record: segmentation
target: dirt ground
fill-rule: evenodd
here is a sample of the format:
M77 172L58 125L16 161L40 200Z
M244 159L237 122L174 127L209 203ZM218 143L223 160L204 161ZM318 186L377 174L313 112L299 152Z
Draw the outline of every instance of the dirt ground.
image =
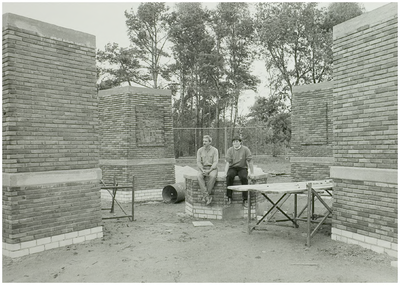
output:
M3 282L27 283L32 282L58 283L65 282L81 283L85 282L134 283L199 282L214 283L225 282L300 283L307 282L346 283L395 283L398 279L397 268L390 265L396 259L360 247L331 240L329 226L325 226L313 237L311 247L305 246L306 238L306 227L303 222L298 229L288 225L269 225L266 230L254 232L247 234L246 219L224 220L210 220L211 226L196 227L192 222L197 220L185 214L185 203L167 204L160 202L144 202L135 204L135 221L130 221L126 218L103 221L103 238L14 259L3 257ZM275 181L284 180L289 178L276 176Z

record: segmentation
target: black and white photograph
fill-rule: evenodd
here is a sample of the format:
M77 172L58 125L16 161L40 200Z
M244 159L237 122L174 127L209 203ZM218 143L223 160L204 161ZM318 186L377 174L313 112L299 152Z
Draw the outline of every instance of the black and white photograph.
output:
M2 283L311 283L398 283L398 2L256 2L208 1L158 2L120 1L116 2L2 1Z

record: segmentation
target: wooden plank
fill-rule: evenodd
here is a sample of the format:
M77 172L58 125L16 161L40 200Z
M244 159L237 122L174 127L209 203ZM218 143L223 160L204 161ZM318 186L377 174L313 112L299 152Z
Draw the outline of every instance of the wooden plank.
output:
M246 185L242 185L230 186L227 188L236 191L257 191L269 194L298 193L302 193L307 191L307 183L311 183L314 190L318 191L329 190L333 188L333 182L330 180L321 180L317 181L299 182L280 183L260 184Z

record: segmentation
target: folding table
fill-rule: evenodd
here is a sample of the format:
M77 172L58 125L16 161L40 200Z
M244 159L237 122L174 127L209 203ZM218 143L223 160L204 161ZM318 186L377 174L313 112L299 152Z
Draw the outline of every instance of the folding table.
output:
M325 191L333 190L333 182L330 180L318 180L320 181L297 182L263 184L243 185L229 186L228 188L235 191L248 191L248 216L247 221L249 234L259 226L263 221L267 222L271 220L272 218L279 210L287 219L277 221L291 221L296 228L299 226L297 222L305 219L299 218L306 208L307 210L307 246L310 246L310 242L311 238L326 219L332 213L332 209L323 201L320 194ZM273 205L254 226L251 223L251 200L250 198L251 192L259 193L268 201ZM327 210L327 212L324 216L323 220L319 223L311 234L311 224L314 217L314 197L318 198ZM292 218L282 210L282 206L289 198L293 193L295 197L294 202L294 214ZM307 194L307 203L298 216L297 211L297 194ZM275 203L268 195L271 194L279 194L280 197Z

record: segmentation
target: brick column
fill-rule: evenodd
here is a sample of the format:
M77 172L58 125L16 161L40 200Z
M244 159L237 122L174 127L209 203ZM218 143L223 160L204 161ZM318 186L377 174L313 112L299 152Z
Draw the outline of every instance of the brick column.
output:
M334 200L334 213L332 229L332 239L358 244L378 252L385 252L393 256L397 256L398 223L397 218L398 201L397 173L398 91L397 85L398 81L398 46L398 12L397 3L391 3L334 27L334 95L333 104L334 140L333 155L336 163L331 169L331 176L335 181Z
M95 51L95 36L71 30L12 14L4 14L3 22L3 255L16 257L100 237L102 237L100 195L100 187L101 171L99 167L98 121L97 114Z
M99 91L99 104L101 127L100 133L101 149L101 155L100 165L102 169L105 183L109 184L113 182L114 175L120 185L131 185L133 175L135 183L135 200L162 200L162 189L167 185L175 183L175 166L171 103L171 94L169 90L163 90L128 86ZM116 196L120 201L131 201L131 190L128 191L119 191ZM110 200L110 195L104 192L101 196Z
M330 177L330 167L334 161L332 151L333 136L332 119L333 82L325 82L317 84L301 86L296 86L293 88L292 109L292 133L290 158L291 166L291 175L294 181L305 181L326 179Z

